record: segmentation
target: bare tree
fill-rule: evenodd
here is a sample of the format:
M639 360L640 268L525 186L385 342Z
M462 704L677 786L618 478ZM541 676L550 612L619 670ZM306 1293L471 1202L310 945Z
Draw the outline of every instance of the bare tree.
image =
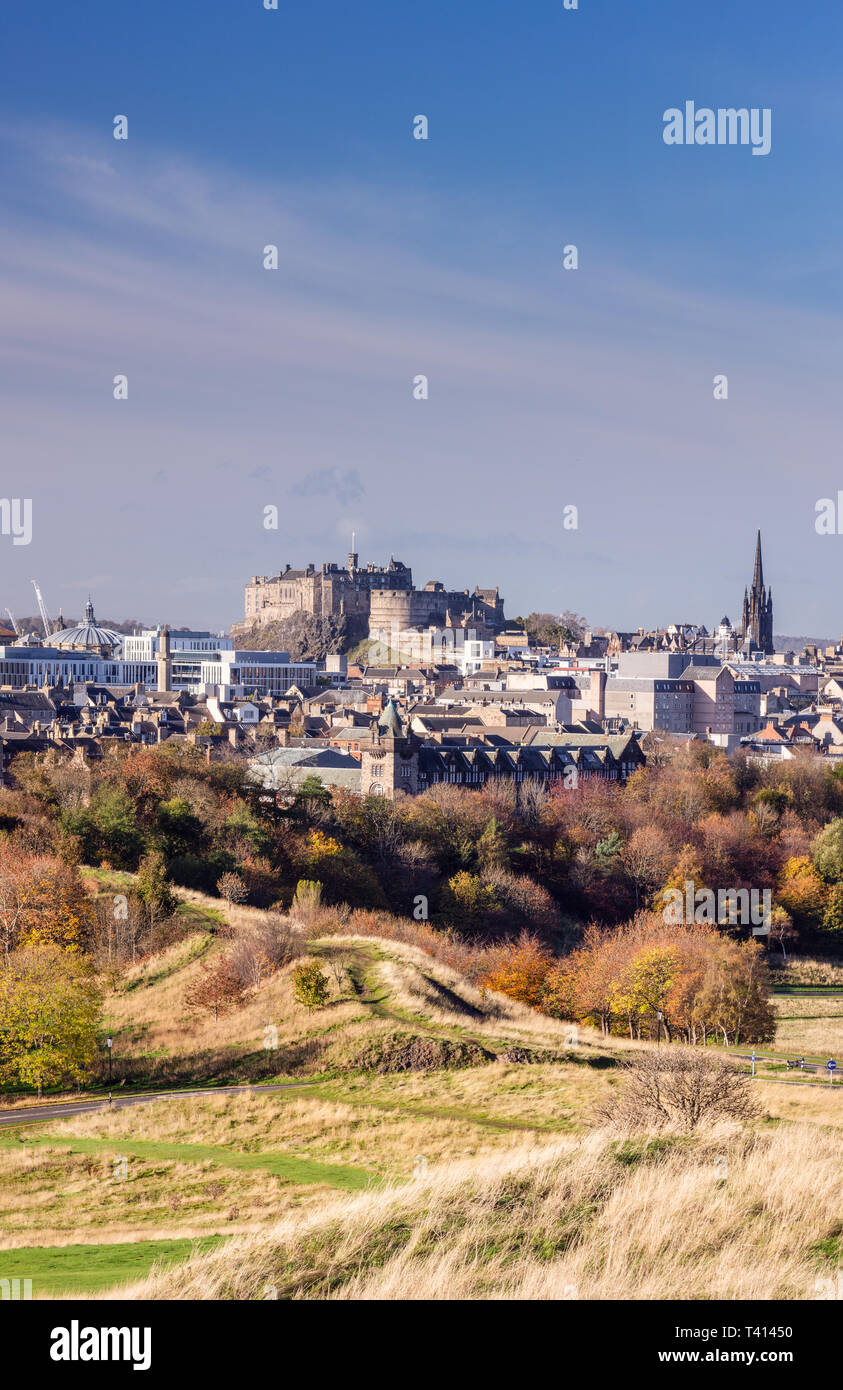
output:
M333 951L327 960L327 964L337 986L338 992L342 993L344 985L349 975L349 964L352 956L346 951Z
M620 1093L597 1107L596 1115L602 1122L626 1131L656 1129L675 1124L690 1133L705 1120L729 1118L745 1122L756 1118L759 1112L753 1096L751 1079L729 1062L700 1050L682 1045L650 1050L622 1063L623 1084Z
M234 940L228 958L233 971L246 989L258 989L266 977L302 953L303 947L300 938L280 915L272 913L264 913L260 920L238 933Z

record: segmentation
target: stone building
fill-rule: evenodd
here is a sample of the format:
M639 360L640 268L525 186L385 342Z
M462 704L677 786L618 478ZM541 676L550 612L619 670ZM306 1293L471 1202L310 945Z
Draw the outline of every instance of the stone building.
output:
M303 569L293 569L288 565L275 576L253 576L245 591L245 611L244 626L265 625L284 620L299 612L314 616L346 616L368 619L372 592L379 589L402 593L412 589L412 572L398 560L391 559L387 567L379 567L370 563L365 568L360 566L358 552L350 552L345 568L325 561L318 569L311 563Z
M296 570L289 566L274 576L253 576L245 591L245 622L231 630L235 636L240 626L265 625L287 619L299 612L316 617L346 616L368 621L370 638L388 642L391 633L431 627L475 627L481 636L504 627L504 605L497 589L449 591L438 581L429 581L422 590L414 588L411 569L392 557L385 568L371 563L361 568L357 551L349 553L345 568L329 562Z
M362 795L380 795L392 800L402 793L414 795L442 782L476 789L489 784L510 783L518 790L528 784L550 787L558 782L571 790L590 778L623 781L646 762L637 737L631 732L611 736L582 729L552 730L535 726L519 730L474 729L461 735L447 732L425 738L414 732L390 700L372 730L370 740L359 739L361 762L360 789Z
M369 614L369 637L374 641L388 642L393 634L430 628L470 630L480 638L501 631L505 624L503 600L497 588L454 591L448 591L440 581L430 581L423 588L381 589L372 590Z
M372 729L371 741L361 744L361 765L360 790L363 795L379 795L394 801L396 793L416 794L419 790L419 750L421 741L407 729L391 698Z

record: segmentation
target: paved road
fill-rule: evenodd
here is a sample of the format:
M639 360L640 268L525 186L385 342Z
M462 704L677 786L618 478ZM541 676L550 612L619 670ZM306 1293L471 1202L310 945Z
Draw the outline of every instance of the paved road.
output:
M799 1082L787 1080L783 1077L755 1076L761 1081L800 1087L809 1086L815 1087L823 1084L827 1087L836 1085L839 1093L843 1093L843 1083L837 1081L835 1072L835 1082L828 1082L828 1071L823 1063L807 1063L803 1069L791 1067L791 1074L812 1074L824 1077L824 1083L819 1081L811 1082ZM766 1059L780 1061L786 1060L784 1056L756 1052L756 1062L760 1062ZM730 1052L723 1055L739 1058L751 1062L752 1053L742 1052Z
M792 1071L799 1058L793 1052L779 1053L755 1050L756 1061L768 1060L783 1063L790 1061ZM804 1070L816 1069L826 1071L826 1061L835 1054L828 1053L823 1057L818 1054L804 1054ZM723 1056L734 1056L751 1059L752 1051L737 1051L730 1049L722 1052Z
M255 1092L276 1092L283 1089L307 1087L310 1083L298 1083L260 1084L206 1088L194 1090L176 1090L134 1095L115 1095L113 1105L105 1098L53 1103L27 1108L0 1110L0 1126L34 1123L92 1113L111 1108L116 1110L157 1100L190 1097L205 1097L223 1094L235 1094Z

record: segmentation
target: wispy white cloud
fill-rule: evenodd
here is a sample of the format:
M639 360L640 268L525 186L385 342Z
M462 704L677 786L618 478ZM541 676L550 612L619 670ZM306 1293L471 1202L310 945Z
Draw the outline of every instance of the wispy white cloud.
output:
M840 422L836 366L840 327L837 316L660 282L599 245L582 247L580 271L565 273L545 252L548 231L520 224L517 211L474 207L475 226L505 221L522 254L501 264L489 250L468 270L454 233L468 224L468 209L350 184L278 186L143 149L56 129L6 139L13 173L0 251L4 325L0 387L9 453L7 493L32 485L36 529L30 556L10 555L14 594L24 593L31 559L59 592L68 559L82 549L114 576L111 607L156 612L182 578L186 621L216 623L238 616L242 584L249 574L298 560L304 538L332 555L343 509L364 499L368 542L454 584L499 582L515 609L557 603L618 624L659 619L667 574L681 548L683 577L676 591L687 616L709 621L744 574L747 530L758 524L822 571L832 556L814 545L812 500L832 487ZM619 593L605 554L640 576ZM579 504L581 530L562 533L561 507ZM275 502L282 516L279 533L262 529L263 505ZM430 377L430 400L414 402L410 383L418 372ZM129 400L113 401L111 382L117 372L129 376ZM713 402L712 377L727 372L731 399ZM280 270L262 269L263 247L278 245ZM187 587L189 574L205 574L212 553L218 578ZM696 542L700 579L691 583L689 541ZM720 570L724 591L711 603Z

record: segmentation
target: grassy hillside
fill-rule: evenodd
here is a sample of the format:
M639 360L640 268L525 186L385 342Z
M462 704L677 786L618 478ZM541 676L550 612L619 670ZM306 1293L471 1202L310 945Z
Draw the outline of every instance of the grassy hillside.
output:
M501 995L483 991L415 947L372 937L323 936L303 942L331 979L326 1006L307 1012L294 998L291 964L271 975L241 1009L217 1020L192 1016L183 1002L188 985L231 944L218 930L228 915L243 924L251 914L190 893L183 904L191 926L183 939L124 973L108 994L105 1019L114 1039L116 1090L205 1083L208 1095L154 1099L142 1105L0 1129L0 1277L31 1277L34 1297L76 1292L109 1296L133 1281L132 1295L159 1297L574 1297L779 1297L803 1298L839 1261L842 1093L764 1062L754 1086L763 1114L748 1130L732 1123L689 1136L672 1133L624 1138L595 1127L591 1112L621 1084L618 1061L651 1048L545 1017ZM778 999L789 1051L809 1039L826 1052L839 1027L838 999ZM214 1093L213 1085L248 1080L270 1087L259 1092Z
M273 1228L154 1275L129 1290L129 1296L147 1298L514 1299L813 1298L819 1281L835 1268L840 1254L839 1188L841 1165L839 1138L790 1125L769 1134L717 1134L689 1143L676 1137L625 1144L601 1134L555 1141L443 1164L412 1181L336 1202L304 1215L284 1218Z

